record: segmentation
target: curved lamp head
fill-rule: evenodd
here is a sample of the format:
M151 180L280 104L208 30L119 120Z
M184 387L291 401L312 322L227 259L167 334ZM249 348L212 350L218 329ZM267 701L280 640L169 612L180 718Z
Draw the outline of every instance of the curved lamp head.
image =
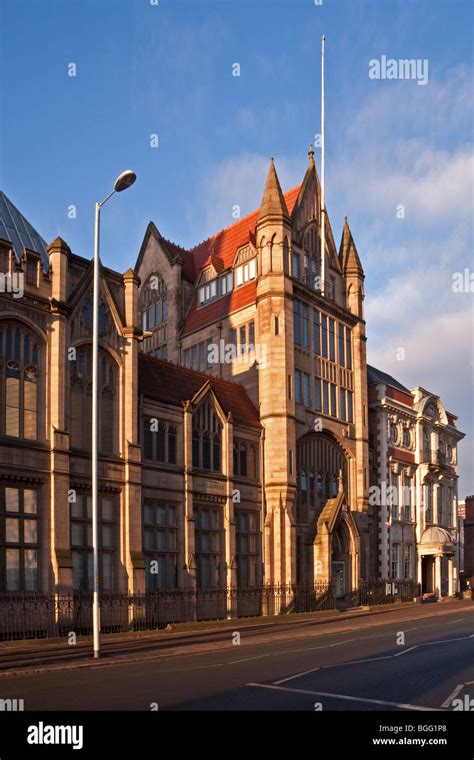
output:
M116 180L114 187L115 192L120 192L124 190L133 185L136 179L136 175L132 170L127 170L122 173L119 176Z

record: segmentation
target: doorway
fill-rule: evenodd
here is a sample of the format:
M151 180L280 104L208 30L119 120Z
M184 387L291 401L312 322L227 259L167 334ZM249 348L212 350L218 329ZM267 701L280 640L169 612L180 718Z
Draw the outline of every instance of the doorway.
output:
M434 556L430 555L422 556L422 594L434 593L435 588L434 583Z

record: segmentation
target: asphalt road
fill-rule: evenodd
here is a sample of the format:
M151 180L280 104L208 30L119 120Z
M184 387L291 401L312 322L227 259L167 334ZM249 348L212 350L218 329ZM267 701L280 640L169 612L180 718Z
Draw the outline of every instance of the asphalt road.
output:
M269 710L273 711L356 710L369 711L402 710L453 710L453 700L460 700L465 707L474 696L474 604L460 602L399 610L384 614L321 625L308 623L256 636L247 635L244 625L240 631L240 645L229 629L226 639L213 644L210 651L191 651L172 656L165 652L147 650L140 659L130 662L104 663L100 666L73 668L15 676L0 675L0 699L24 699L24 710Z

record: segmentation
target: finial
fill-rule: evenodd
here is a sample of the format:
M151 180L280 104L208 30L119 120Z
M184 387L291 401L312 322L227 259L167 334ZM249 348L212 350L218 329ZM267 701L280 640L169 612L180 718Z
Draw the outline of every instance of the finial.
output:
M314 144L310 143L308 154L309 157L311 162L314 162L314 152L313 145Z
M343 490L343 474L342 469L339 469L338 478L338 492L342 492Z

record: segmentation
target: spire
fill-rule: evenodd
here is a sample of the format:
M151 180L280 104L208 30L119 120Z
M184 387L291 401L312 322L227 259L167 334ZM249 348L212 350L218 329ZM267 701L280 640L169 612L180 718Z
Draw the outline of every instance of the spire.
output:
M261 204L258 220L259 222L267 216L289 218L289 214L276 171L273 158L270 158L270 165Z
M345 274L349 271L358 273L363 275L363 270L351 232L348 221L346 216L345 218L339 254L342 267Z

